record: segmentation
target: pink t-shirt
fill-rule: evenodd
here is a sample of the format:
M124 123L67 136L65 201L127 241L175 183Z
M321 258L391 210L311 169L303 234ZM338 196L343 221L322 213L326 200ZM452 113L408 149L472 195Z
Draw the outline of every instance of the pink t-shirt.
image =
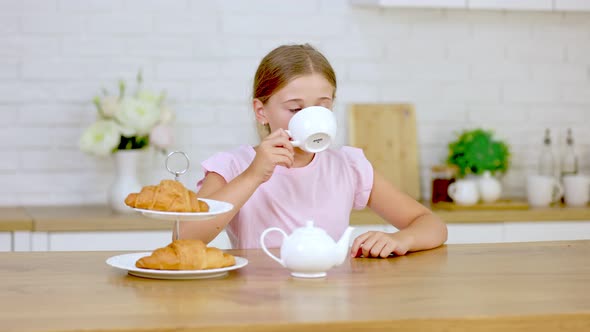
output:
M350 213L352 209L363 209L367 204L373 184L373 168L360 149L351 147L343 147L336 149L330 149L316 154L310 163L304 167L291 169L281 166L277 166L271 178L259 187L230 222L226 229L233 249L260 248L259 238L262 232L269 227L280 227L289 235L296 228L304 226L307 220L313 220L315 226L321 227L335 240L339 239L349 224ZM215 172L222 176L228 183L249 167L256 153L253 147L244 145L228 152L217 153L202 163L204 172ZM265 243L267 247L280 247L282 236L279 232L272 232L266 236ZM200 189L202 180L196 185Z

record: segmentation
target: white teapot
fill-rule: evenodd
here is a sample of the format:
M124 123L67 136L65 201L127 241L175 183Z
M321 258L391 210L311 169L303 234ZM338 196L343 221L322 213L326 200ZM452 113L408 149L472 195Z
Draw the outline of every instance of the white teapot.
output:
M292 276L303 278L318 278L325 277L328 270L343 263L349 251L349 242L353 227L348 227L340 239L337 243L322 229L314 226L314 221L307 221L305 227L295 229L289 237L282 229L276 227L268 228L261 234L260 239L261 246L265 253L280 264L290 270ZM270 253L264 242L265 236L271 231L277 231L284 235L284 239L280 249L281 254L279 258Z

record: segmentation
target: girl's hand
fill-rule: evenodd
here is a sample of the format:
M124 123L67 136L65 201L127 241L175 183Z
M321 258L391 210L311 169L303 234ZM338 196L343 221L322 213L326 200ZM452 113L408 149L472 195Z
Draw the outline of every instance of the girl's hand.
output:
M399 233L401 232L392 233L388 233L376 231L370 231L359 236L355 239L351 248L351 257L360 257L361 255L365 257L378 257L385 258L393 253L397 255L404 255L409 251L411 239L407 236Z
M292 167L294 160L294 153L292 144L289 141L289 136L284 130L279 128L264 139L256 149L256 156L246 171L253 175L256 180L261 184L269 180L273 173L276 165L280 165L288 168Z

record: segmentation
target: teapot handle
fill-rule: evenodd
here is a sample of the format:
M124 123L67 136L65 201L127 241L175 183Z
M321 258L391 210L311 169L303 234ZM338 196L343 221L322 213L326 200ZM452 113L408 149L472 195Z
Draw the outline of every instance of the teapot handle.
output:
M447 189L447 193L451 199L455 201L456 199L457 186L455 182L454 182L450 184Z
M266 235L272 231L276 231L280 232L283 236L283 240L288 237L286 233L281 229L276 227L272 227L267 229L261 234L260 239L261 246L264 252L270 257L276 261L280 264L285 267L285 264L283 260L277 257L271 253L270 252L267 248L264 241Z

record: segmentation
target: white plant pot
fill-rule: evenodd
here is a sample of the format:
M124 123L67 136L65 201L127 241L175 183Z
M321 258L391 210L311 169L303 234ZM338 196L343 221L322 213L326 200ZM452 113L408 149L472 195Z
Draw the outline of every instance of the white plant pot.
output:
M114 154L115 170L115 177L109 191L109 195L108 199L109 205L113 211L124 213L131 213L134 211L126 205L124 201L128 194L140 191L142 187L138 179L138 164L142 151L141 149L136 149L132 150L119 150Z

